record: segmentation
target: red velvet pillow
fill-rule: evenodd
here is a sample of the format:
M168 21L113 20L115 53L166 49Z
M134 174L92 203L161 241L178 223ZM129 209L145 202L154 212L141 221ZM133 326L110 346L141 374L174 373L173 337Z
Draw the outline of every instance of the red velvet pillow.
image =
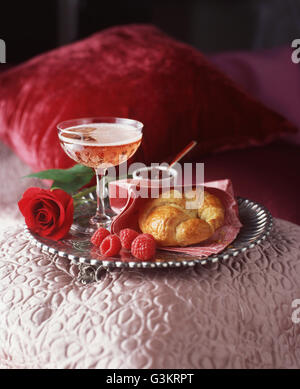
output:
M56 123L66 119L88 116L118 116L140 120L145 124L144 139L135 159L146 163L159 162L176 153L192 139L199 140L198 153L245 147L249 145L265 143L282 134L296 130L284 118L268 109L245 93L206 59L199 51L167 36L155 27L146 25L132 25L110 28L86 39L39 56L0 75L0 137L15 150L18 155L34 169L69 166L73 164L60 147L56 131Z

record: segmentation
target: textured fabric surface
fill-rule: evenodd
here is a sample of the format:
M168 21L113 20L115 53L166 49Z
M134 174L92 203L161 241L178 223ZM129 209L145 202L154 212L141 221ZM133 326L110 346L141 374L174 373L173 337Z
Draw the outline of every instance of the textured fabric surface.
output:
M217 263L183 269L131 270L113 272L98 283L82 286L74 277L78 268L65 259L41 253L40 249L30 244L19 226L7 231L0 245L0 367L5 368L236 368L300 368L300 325L292 322L292 301L300 297L300 227L277 218L272 234L263 244L236 257Z
M297 130L282 117L267 108L242 91L238 86L209 62L198 50L172 39L153 26L143 25L131 25L111 28L100 32L87 39L60 48L37 57L0 75L0 137L15 150L18 155L34 169L69 166L74 163L68 158L59 145L56 129L56 124L62 120L87 116L116 116L137 119L145 124L143 142L135 156L135 160L148 163L165 161L168 156L172 156L193 139L200 140L196 148L199 155L209 151L238 148L265 143L285 133Z

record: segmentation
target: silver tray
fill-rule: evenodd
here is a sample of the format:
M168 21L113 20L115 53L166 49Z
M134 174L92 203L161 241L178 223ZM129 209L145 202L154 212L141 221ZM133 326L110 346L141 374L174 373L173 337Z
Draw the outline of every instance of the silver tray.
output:
M157 250L156 257L150 261L138 261L129 253L123 252L122 257L119 255L113 258L106 258L100 255L99 251L90 243L89 236L76 231L72 225L70 232L66 238L59 241L55 241L41 237L32 232L27 227L25 230L32 243L49 253L68 258L74 264L79 265L79 277L82 282L85 283L101 279L101 274L102 270L109 270L113 268L164 268L169 267L192 266L199 264L205 264L210 261L215 262L221 259L226 259L252 248L262 242L270 232L272 227L272 217L269 211L263 206L256 202L243 198L238 197L239 217L243 226L235 240L228 247L218 254L203 258L185 254L161 250ZM94 194L90 194L88 198L84 198L85 202L83 205L85 211L93 215L95 204ZM83 212L78 206L77 212Z

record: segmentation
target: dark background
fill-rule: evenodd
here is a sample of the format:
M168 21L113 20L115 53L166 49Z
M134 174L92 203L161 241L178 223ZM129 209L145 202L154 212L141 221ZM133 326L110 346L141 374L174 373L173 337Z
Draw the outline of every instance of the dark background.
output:
M0 38L5 40L7 51L7 63L19 63L35 55L56 47L85 37L95 32L114 25L136 23L150 23L154 24L173 37L188 43L207 53L234 50L252 50L275 47L283 45L290 45L292 40L300 36L300 0L167 0L133 0L129 1L103 0L11 0L7 1L1 0L0 7Z

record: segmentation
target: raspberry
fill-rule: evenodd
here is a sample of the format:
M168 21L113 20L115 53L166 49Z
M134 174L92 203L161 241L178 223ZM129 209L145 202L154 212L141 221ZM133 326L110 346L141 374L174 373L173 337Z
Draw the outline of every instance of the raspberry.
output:
M148 234L139 234L133 241L131 247L131 253L137 258L141 260L148 260L154 256L156 249L156 243L152 235Z
M129 228L125 228L120 231L119 235L122 247L125 249L130 250L131 248L132 241L140 234L134 230Z
M100 246L100 250L101 254L107 257L110 257L116 255L120 252L121 247L121 243L119 237L115 234L114 234L106 237L102 242Z
M110 232L106 229L102 227L101 227L96 231L95 232L91 238L91 240L92 244L98 247L99 247L103 240L109 235L110 235Z

